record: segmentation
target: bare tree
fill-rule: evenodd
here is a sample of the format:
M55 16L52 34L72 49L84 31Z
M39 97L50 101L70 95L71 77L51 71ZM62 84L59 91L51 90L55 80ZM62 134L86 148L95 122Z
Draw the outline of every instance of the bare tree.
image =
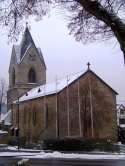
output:
M20 132L22 133L20 137L20 146L26 146L28 148L32 148L36 146L42 135L43 136L44 134L44 127L41 127L41 124L44 124L44 120L42 119L41 121L41 117L38 117L37 115L37 121L36 118L35 119L36 115L35 114L35 118L34 115L33 110L24 109L24 112L23 110L20 116L20 120L19 124L20 128ZM17 114L17 109L16 112Z
M57 0L60 4L70 12L69 17L69 22L68 26L72 35L73 33L77 41L82 41L85 43L89 42L93 42L97 40L107 40L111 39L115 37L119 43L122 51L124 55L124 60L125 58L125 23L123 19L125 14L124 12L125 10L125 0L71 0Z
M31 148L35 147L40 140L41 135L43 135L45 131L44 130L46 129L39 129L37 132L36 129L37 127L36 126L31 129L30 127L25 125L22 123L20 123L20 126L23 131L23 134L21 138L20 137L22 144L22 146L27 146L25 147ZM37 126L40 126L40 122L38 122Z
M0 81L0 120L1 118L1 113L3 104L6 103L7 97L7 85L5 79L1 78Z
M20 31L22 27L22 22L32 16L36 16L36 20L41 20L44 15L46 15L50 8L49 4L58 4L58 6L65 10L65 12L68 16L69 23L68 24L68 28L70 29L70 33L75 35L76 40L81 41L85 43L90 42L92 42L96 40L108 40L114 37L115 37L120 45L122 51L124 55L124 60L125 58L125 23L123 19L124 18L125 10L125 0L25 0L0 0L0 21L1 25L6 26L10 28L10 32L9 36L14 34L18 34Z
M51 0L8 0L0 0L0 25L4 27L6 26L8 29L8 37L13 40L17 40L17 38L18 34L22 31L24 24L22 23L25 23L27 19L28 19L32 16L35 16L36 20L42 20L43 16L47 14L50 9L48 5L51 4Z

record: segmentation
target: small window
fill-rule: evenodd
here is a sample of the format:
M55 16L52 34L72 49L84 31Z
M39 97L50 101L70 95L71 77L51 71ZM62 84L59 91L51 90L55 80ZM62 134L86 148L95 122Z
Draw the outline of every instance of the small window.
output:
M15 70L13 68L12 75L12 85L15 84Z
M119 119L119 123L121 124L125 124L125 119Z
M124 109L120 109L120 114L123 115L125 111Z
M19 129L17 128L15 128L15 136L18 137L19 135Z
M28 75L28 82L31 83L36 83L36 74L34 69L30 69Z
M14 127L12 127L10 128L11 132L11 136L14 136Z

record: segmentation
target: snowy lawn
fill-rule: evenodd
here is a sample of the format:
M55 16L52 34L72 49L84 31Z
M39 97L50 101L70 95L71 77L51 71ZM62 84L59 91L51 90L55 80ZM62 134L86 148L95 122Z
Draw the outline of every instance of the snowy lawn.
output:
M9 152L11 153L6 152L2 152L1 154L0 152L0 156L5 157L14 156L26 158L47 158L51 159L50 158L71 159L115 159L119 160L117 159L121 160L119 159L125 160L125 154L102 154L104 155L100 154L73 154L75 153L69 154L64 154L59 152L47 153L43 152L39 153L31 153L27 152L29 153L23 152Z
M117 153L103 153L105 154L95 152L95 154L93 151L93 154L84 154L72 153L68 154L67 152L67 154L61 153L56 151L51 153L49 152L47 153L43 151L39 152L32 152L35 150L25 150L25 152L20 152L22 151L18 152L15 151L11 152L0 152L0 157L2 156L4 157L15 156L23 158L46 158L50 159L50 158L67 159L114 159L125 160L125 154L119 153L121 154ZM8 149L14 150L18 150L14 147L8 147ZM23 148L22 150L24 150Z

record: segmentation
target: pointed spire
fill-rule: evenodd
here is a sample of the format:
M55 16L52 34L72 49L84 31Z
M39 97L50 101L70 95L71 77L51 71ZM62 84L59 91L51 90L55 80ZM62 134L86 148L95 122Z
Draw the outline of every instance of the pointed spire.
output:
M25 53L27 49L31 43L34 44L34 42L31 35L29 30L28 27L28 23L26 23L26 28L21 42L20 47L21 45L21 49L20 60L22 58Z

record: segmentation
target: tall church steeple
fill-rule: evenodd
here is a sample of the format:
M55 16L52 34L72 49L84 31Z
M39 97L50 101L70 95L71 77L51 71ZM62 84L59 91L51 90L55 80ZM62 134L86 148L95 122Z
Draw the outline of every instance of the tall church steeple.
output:
M8 99L8 103L17 99L17 90L18 92L18 97L22 96L24 94L31 89L38 86L42 85L46 83L46 67L42 53L41 49L36 47L29 30L28 27L26 27L22 40L20 44L21 45L14 45L12 51L9 69L9 84Z
M25 53L30 44L34 44L34 42L31 35L29 30L27 26L26 28L20 45L21 47L20 59L21 61L21 59Z

